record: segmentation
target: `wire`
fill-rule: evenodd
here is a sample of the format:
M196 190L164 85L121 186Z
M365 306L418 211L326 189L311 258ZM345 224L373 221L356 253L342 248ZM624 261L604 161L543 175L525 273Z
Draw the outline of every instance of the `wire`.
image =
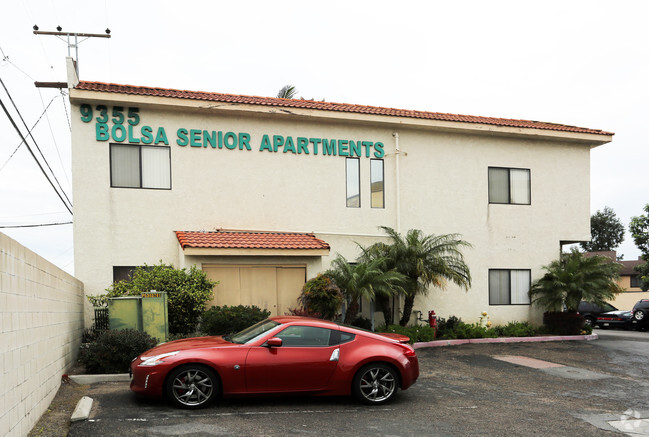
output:
M56 138L54 134L50 120L48 115L46 113L46 118L52 140L54 144L56 150L60 165L63 170L63 174L66 180L68 188L71 186L67 171L62 159ZM43 106L45 106L43 101L43 97L40 87L38 90L40 99ZM62 88L61 90L61 94L64 98L65 95ZM66 109L66 116L67 114L67 107ZM65 98L62 99L65 100Z
M10 120L30 151L32 155L37 162L42 171L65 205L72 215L72 209L71 211L72 204L57 178L46 159L36 141L31 133L27 133L32 140L38 151L53 177L61 192L68 202L66 205L61 195L43 169L40 163L37 159L28 143L25 140L19 129L15 124L11 116L0 99L2 106ZM26 129L29 129L14 101L5 85L1 77L0 82L19 116ZM69 203L70 207L67 207Z
M0 105L9 119L11 123L16 131L28 148L29 151L39 167L41 171L67 209L72 215L72 209L65 201L55 186L34 154L31 148L20 131L13 118L9 113L1 98L0 100Z
M20 225L0 225L0 229L15 228L26 228L41 227L52 226L65 225L74 224L72 223L74 222L70 221L69 222L47 223L42 224Z
M55 96L49 103L41 115L36 122L28 132L28 134L32 134L31 133L36 126L40 121L47 110L54 100L60 96ZM8 163L19 149L25 141L21 141L9 157L5 162L0 168L0 173Z

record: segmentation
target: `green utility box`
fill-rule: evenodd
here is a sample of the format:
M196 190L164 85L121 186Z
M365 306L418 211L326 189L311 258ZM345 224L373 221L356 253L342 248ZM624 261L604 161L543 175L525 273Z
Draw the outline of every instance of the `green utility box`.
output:
M166 341L168 338L168 324L167 293L154 291L144 293L140 296L134 296L114 298L110 298L108 303L110 326L111 329L133 329L145 332L161 341Z

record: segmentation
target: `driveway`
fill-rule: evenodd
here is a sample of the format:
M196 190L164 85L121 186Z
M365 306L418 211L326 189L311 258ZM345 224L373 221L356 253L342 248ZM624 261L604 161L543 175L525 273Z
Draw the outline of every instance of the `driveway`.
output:
M196 411L177 410L160 401L138 399L129 392L127 383L93 384L89 394L95 401L89 421L72 423L69 437L127 436L284 436L288 435L405 436L511 436L532 435L573 436L590 435L649 435L627 433L642 432L649 423L636 418L649 418L649 369L646 358L649 334L641 332L638 338L615 338L602 331L603 339L594 341L497 344L474 344L446 347L418 349L422 374L416 384L408 390L400 393L395 402L379 407L363 406L348 398L264 398L223 401L207 409ZM645 348L617 347L625 341L642 344Z

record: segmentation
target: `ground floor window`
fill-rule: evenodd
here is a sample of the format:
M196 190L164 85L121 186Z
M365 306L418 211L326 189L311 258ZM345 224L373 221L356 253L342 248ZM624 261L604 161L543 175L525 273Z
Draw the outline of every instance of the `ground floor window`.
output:
M530 305L530 299L528 294L531 282L531 271L527 269L489 269L489 305Z
M170 147L162 146L150 146L110 144L111 187L126 188L171 189L171 156Z

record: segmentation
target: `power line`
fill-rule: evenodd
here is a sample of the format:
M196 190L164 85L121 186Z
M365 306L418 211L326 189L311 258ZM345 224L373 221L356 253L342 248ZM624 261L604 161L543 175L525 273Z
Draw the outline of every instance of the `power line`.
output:
M20 225L0 225L0 229L13 228L26 228L41 227L52 226L65 225L74 224L72 223L74 222L70 221L69 222L47 223L42 224Z
M12 125L27 147L30 153L36 162L40 169L43 174L52 187L71 215L72 215L72 211L71 207L67 204L47 174L30 147L25 138L16 124L13 118L7 109L4 103L0 97L0 105L9 119Z
M30 134L45 114L47 110L54 100L60 96L56 96L52 98L52 99L36 122L28 132ZM1 172L18 150L23 143L23 141L21 141L9 157L5 162L0 168Z
M72 204L57 178L54 172L47 161L30 130L28 134L49 170L57 184L60 191L68 202L67 205L61 196L61 195L52 182L37 159L33 152L21 133L4 105L2 104L4 110L19 134L23 140L46 177L57 193L71 214L72 214ZM26 129L29 129L26 123L9 92L5 85L1 77L0 82L22 122Z

